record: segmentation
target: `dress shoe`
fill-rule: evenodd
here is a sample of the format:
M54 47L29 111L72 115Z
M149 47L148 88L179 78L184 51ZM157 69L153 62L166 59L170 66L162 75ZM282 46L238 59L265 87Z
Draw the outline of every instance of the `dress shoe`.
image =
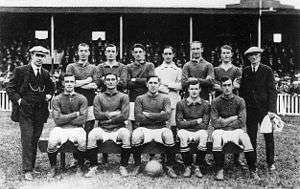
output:
M187 166L186 165L185 170L183 174L184 175L182 176L186 178L191 177L191 166Z
M215 178L216 180L220 181L224 180L224 172L223 174L224 170L222 169L218 171Z
M137 176L141 171L141 167L139 166L135 166L132 173L133 176Z
M168 166L166 166L166 171L167 175L171 178L177 178L177 175L172 167Z
M97 176L96 175L97 170L98 166L92 166L94 167L90 167L88 172L84 175L84 177L89 178Z
M272 166L269 166L268 170L271 172L276 170L276 168L274 164L270 165Z
M33 181L33 176L32 172L26 172L24 175L24 179L28 181Z
M252 178L256 180L260 180L260 178L257 173L257 171L250 171L250 174L251 178Z
M203 177L203 175L201 171L199 166L195 166L194 173L196 177L201 178Z
M128 172L126 168L127 167L121 166L119 168L120 175L123 177L124 177L128 176Z

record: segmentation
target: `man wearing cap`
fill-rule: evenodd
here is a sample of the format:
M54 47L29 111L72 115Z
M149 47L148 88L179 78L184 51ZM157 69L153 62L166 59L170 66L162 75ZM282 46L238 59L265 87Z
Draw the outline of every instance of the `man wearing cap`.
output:
M273 72L271 68L261 63L261 53L264 51L258 47L250 47L244 54L250 62L252 64L243 70L240 88L240 96L243 97L246 103L247 111L247 132L249 136L254 149L256 154L258 124L262 122L263 118L267 115L272 116L276 111L276 101L277 96L275 88L275 81ZM264 135L266 147L266 155L268 167L270 171L275 170L274 161L274 142L273 133L268 133ZM257 158L257 153L255 157Z
M49 115L48 102L51 99L54 92L54 85L47 70L41 67L46 62L46 58L50 51L41 46L35 46L29 50L31 57L29 64L15 68L13 76L8 83L6 90L10 99L13 104L13 109L11 119L19 123L21 131L22 155L22 160L24 175L26 180L33 180L33 175L32 175L35 164L37 149L37 144L43 128L43 124L46 122Z

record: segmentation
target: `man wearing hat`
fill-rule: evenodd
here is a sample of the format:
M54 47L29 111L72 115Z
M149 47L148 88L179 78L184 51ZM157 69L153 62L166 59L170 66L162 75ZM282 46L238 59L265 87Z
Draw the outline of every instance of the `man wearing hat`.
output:
M272 116L272 114L276 113L276 104L277 96L275 88L275 81L273 71L270 67L261 63L261 53L264 51L258 47L250 47L244 54L250 62L252 64L243 70L240 88L240 96L243 97L246 103L247 111L247 132L249 136L254 149L256 154L258 124L260 124L266 115ZM269 172L275 170L274 161L274 142L273 133L268 133L264 135L266 147L266 155ZM257 159L257 153L256 156Z
M22 66L15 68L13 76L8 83L6 90L10 99L13 104L13 109L11 119L19 123L21 131L22 155L22 160L24 175L26 180L33 180L33 175L32 175L35 164L37 149L37 144L43 128L43 124L46 122L49 115L48 104L49 100L51 99L54 92L54 85L47 70L41 67L46 61L47 55L49 55L49 50L41 46L35 46L29 50L31 58L28 65Z

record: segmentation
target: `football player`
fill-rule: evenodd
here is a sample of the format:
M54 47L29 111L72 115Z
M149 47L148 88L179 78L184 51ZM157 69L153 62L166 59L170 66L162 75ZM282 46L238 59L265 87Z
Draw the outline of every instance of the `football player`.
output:
M48 156L50 161L51 169L48 176L51 177L55 177L58 173L58 169L56 164L57 158L57 151L59 147L69 140L74 143L78 147L77 152L78 162L79 166L76 173L82 174L82 169L84 162L84 153L86 149L86 133L83 127L87 117L87 111L88 103L86 98L82 95L74 91L75 83L75 76L73 75L65 74L63 82L64 88L64 92L54 97L52 102L53 114L53 118L56 125L54 129L50 133L48 143Z
M94 100L94 111L95 117L99 122L98 127L95 128L89 133L87 147L87 152L91 165L89 172L84 176L88 177L92 177L96 173L97 167L97 142L99 139L102 143L108 140L112 140L116 143L121 145L121 161L119 169L121 176L127 176L128 174L127 169L126 169L130 155L130 139L131 135L130 131L126 128L124 122L128 119L129 113L129 100L128 95L122 93L117 90L118 78L115 74L109 73L104 77L104 83L106 87L105 91L97 95Z
M184 99L177 103L176 112L176 119L178 130L179 128L177 135L180 141L180 150L185 166L185 170L183 174L184 177L190 177L192 172L191 167L193 160L192 154L190 153L190 149L189 145L192 141L198 143L196 164L194 172L198 178L202 178L202 173L199 167L204 164L204 161L207 149L206 146L208 135L207 130L210 118L210 107L209 102L201 98L200 95L201 88L199 83L196 81L188 83L188 90L189 94L188 98Z
M228 142L232 142L237 145L244 149L245 157L252 177L259 180L259 176L257 175L255 161L255 155L254 150L249 137L245 131L246 121L246 108L244 99L234 94L233 93L233 81L228 77L223 77L221 80L221 86L223 94L218 97L212 101L211 110L211 114L212 126L215 128L212 134L213 142L213 153L216 164L217 171L216 180L224 180L223 168L224 164L224 155L222 151L223 146Z
M144 94L137 97L135 103L135 107L134 112L137 128L133 131L132 136L132 141L133 153L135 164L133 174L136 175L140 172L141 156L141 145L154 141L163 144L165 147L167 159L166 166L167 174L172 178L176 178L177 176L172 167L174 163L175 159L175 144L173 135L172 130L166 127L166 121L168 121L170 117L171 109L171 103L169 98L165 95L158 92L158 89L160 85L160 80L158 76L149 76L147 79L147 84L148 92Z

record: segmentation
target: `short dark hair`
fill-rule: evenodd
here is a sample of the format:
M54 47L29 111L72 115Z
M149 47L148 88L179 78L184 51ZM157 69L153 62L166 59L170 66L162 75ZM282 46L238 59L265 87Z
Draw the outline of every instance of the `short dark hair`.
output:
M63 78L68 77L75 77L75 75L73 74L69 74L67 73L63 75Z
M221 83L221 85L225 82L229 80L231 80L232 83L232 79L229 77L225 76L220 79Z
M114 75L117 80L118 76L115 74L111 72L107 73L104 75L105 80L107 76L110 75Z
M192 41L190 45L190 46L194 43L198 43L202 46L200 47L203 47L203 43L199 41Z
M222 51L222 49L226 49L231 51L232 52L233 52L232 47L229 45L223 45L222 47L221 45L220 51Z
M145 49L144 45L143 45L139 43L135 43L132 48L133 51L135 47L136 48L141 48L144 52L145 50Z
M105 50L109 47L115 47L116 49L117 50L118 50L116 45L112 44L114 43L110 43L105 46Z
M169 45L165 45L167 46L164 46L163 50L162 54L163 53L165 49L171 49L173 54L175 53L175 51L173 47Z
M86 46L90 49L89 45L86 43L82 43L78 44L78 50L80 46L86 47Z
M190 86L190 85L194 85L199 84L199 88L201 88L202 87L200 83L197 81L190 81L192 82L188 82L187 86L187 90Z
M158 78L159 83L160 81L160 80L159 76L155 75L150 75L146 78L146 82L147 82L152 78Z

